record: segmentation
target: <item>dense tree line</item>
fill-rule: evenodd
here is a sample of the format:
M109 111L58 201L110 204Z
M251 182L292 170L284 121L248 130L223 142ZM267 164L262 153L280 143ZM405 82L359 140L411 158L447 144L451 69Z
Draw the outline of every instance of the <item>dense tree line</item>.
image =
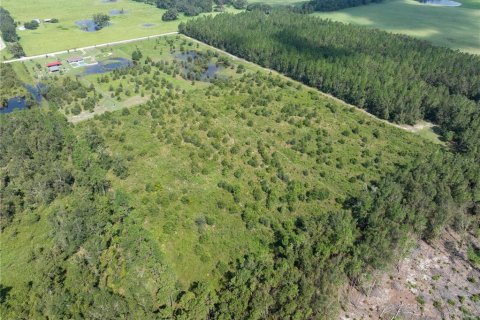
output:
M2 7L0 7L0 30L2 35L2 39L7 42L15 42L19 40L19 38L16 31L16 26L15 22L8 11Z
M144 2L148 4L154 5L162 9L171 9L175 8L178 12L182 12L187 16L195 16L201 13L206 12L211 12L212 10L213 0L133 0L139 2Z
M302 6L304 10L313 11L333 11L351 7L354 7L363 5L367 5L373 3L379 3L384 0L314 0L307 3Z
M477 153L480 136L480 57L438 47L409 37L348 25L284 11L276 11L269 14L257 11L235 15L225 14L193 20L181 25L181 32L242 57L278 71L358 106L381 118L396 122L413 124L420 119L429 120L439 125L446 140L453 140L461 151Z
M12 53L14 57L18 58L19 57L25 56L22 46L18 43L19 39L16 30L16 24L9 12L2 7L0 7L0 29L1 35L3 40L8 43L8 50Z

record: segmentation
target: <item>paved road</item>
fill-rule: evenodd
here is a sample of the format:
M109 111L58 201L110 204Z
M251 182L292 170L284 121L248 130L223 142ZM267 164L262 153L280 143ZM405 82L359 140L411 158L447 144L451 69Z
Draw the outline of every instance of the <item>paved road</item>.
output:
M55 52L32 56L28 56L16 59L7 60L2 63L9 63L21 61L25 61L48 57L53 57L57 55L71 52L75 52L84 50L89 49L104 47L134 42L160 37L178 34L178 32L170 32L168 33L160 34L130 39L112 42L94 45L85 47L77 48Z

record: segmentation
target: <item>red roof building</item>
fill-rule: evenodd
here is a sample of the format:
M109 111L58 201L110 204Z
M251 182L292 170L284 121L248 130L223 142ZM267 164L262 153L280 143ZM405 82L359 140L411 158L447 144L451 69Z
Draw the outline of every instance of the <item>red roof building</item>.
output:
M63 64L59 61L55 61L55 62L48 63L47 66L47 67L60 66Z

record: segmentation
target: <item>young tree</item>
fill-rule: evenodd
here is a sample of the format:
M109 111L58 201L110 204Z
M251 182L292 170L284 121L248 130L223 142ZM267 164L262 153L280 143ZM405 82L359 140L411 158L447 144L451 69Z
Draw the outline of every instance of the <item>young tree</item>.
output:
M93 15L93 20L95 24L98 29L101 29L109 24L110 18L107 14L99 13Z
M31 20L33 21L27 22L25 23L24 26L26 29L33 30L38 28L39 27L39 23L35 20Z
M162 16L162 20L165 21L172 21L177 19L178 17L178 13L177 9L173 8L169 8Z

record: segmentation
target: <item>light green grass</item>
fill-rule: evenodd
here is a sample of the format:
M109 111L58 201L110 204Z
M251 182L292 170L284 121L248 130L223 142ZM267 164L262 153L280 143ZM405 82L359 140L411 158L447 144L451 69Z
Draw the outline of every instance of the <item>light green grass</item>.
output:
M129 0L119 0L113 3L105 3L101 0L79 0L75 1L63 0L37 0L33 1L21 0L2 0L1 5L9 10L14 19L22 24L37 18L42 20L39 29L33 30L17 31L21 38L20 42L27 55L33 55L59 51L139 37L176 31L180 22L188 19L182 15L177 21L164 22L160 19L165 11L150 5ZM74 23L79 20L91 19L94 13L103 13L107 14L114 9L124 9L126 13L122 15L111 16L111 25L95 32L84 32ZM47 18L57 18L61 22L54 24L42 22ZM154 24L150 27L145 27L144 24ZM227 11L235 11L229 7Z
M318 17L380 29L395 33L406 34L423 40L427 40L437 45L448 47L471 53L480 54L480 1L474 0L456 0L464 4L459 7L441 7L421 4L414 0L388 0L383 3L357 7L333 12L312 14Z

